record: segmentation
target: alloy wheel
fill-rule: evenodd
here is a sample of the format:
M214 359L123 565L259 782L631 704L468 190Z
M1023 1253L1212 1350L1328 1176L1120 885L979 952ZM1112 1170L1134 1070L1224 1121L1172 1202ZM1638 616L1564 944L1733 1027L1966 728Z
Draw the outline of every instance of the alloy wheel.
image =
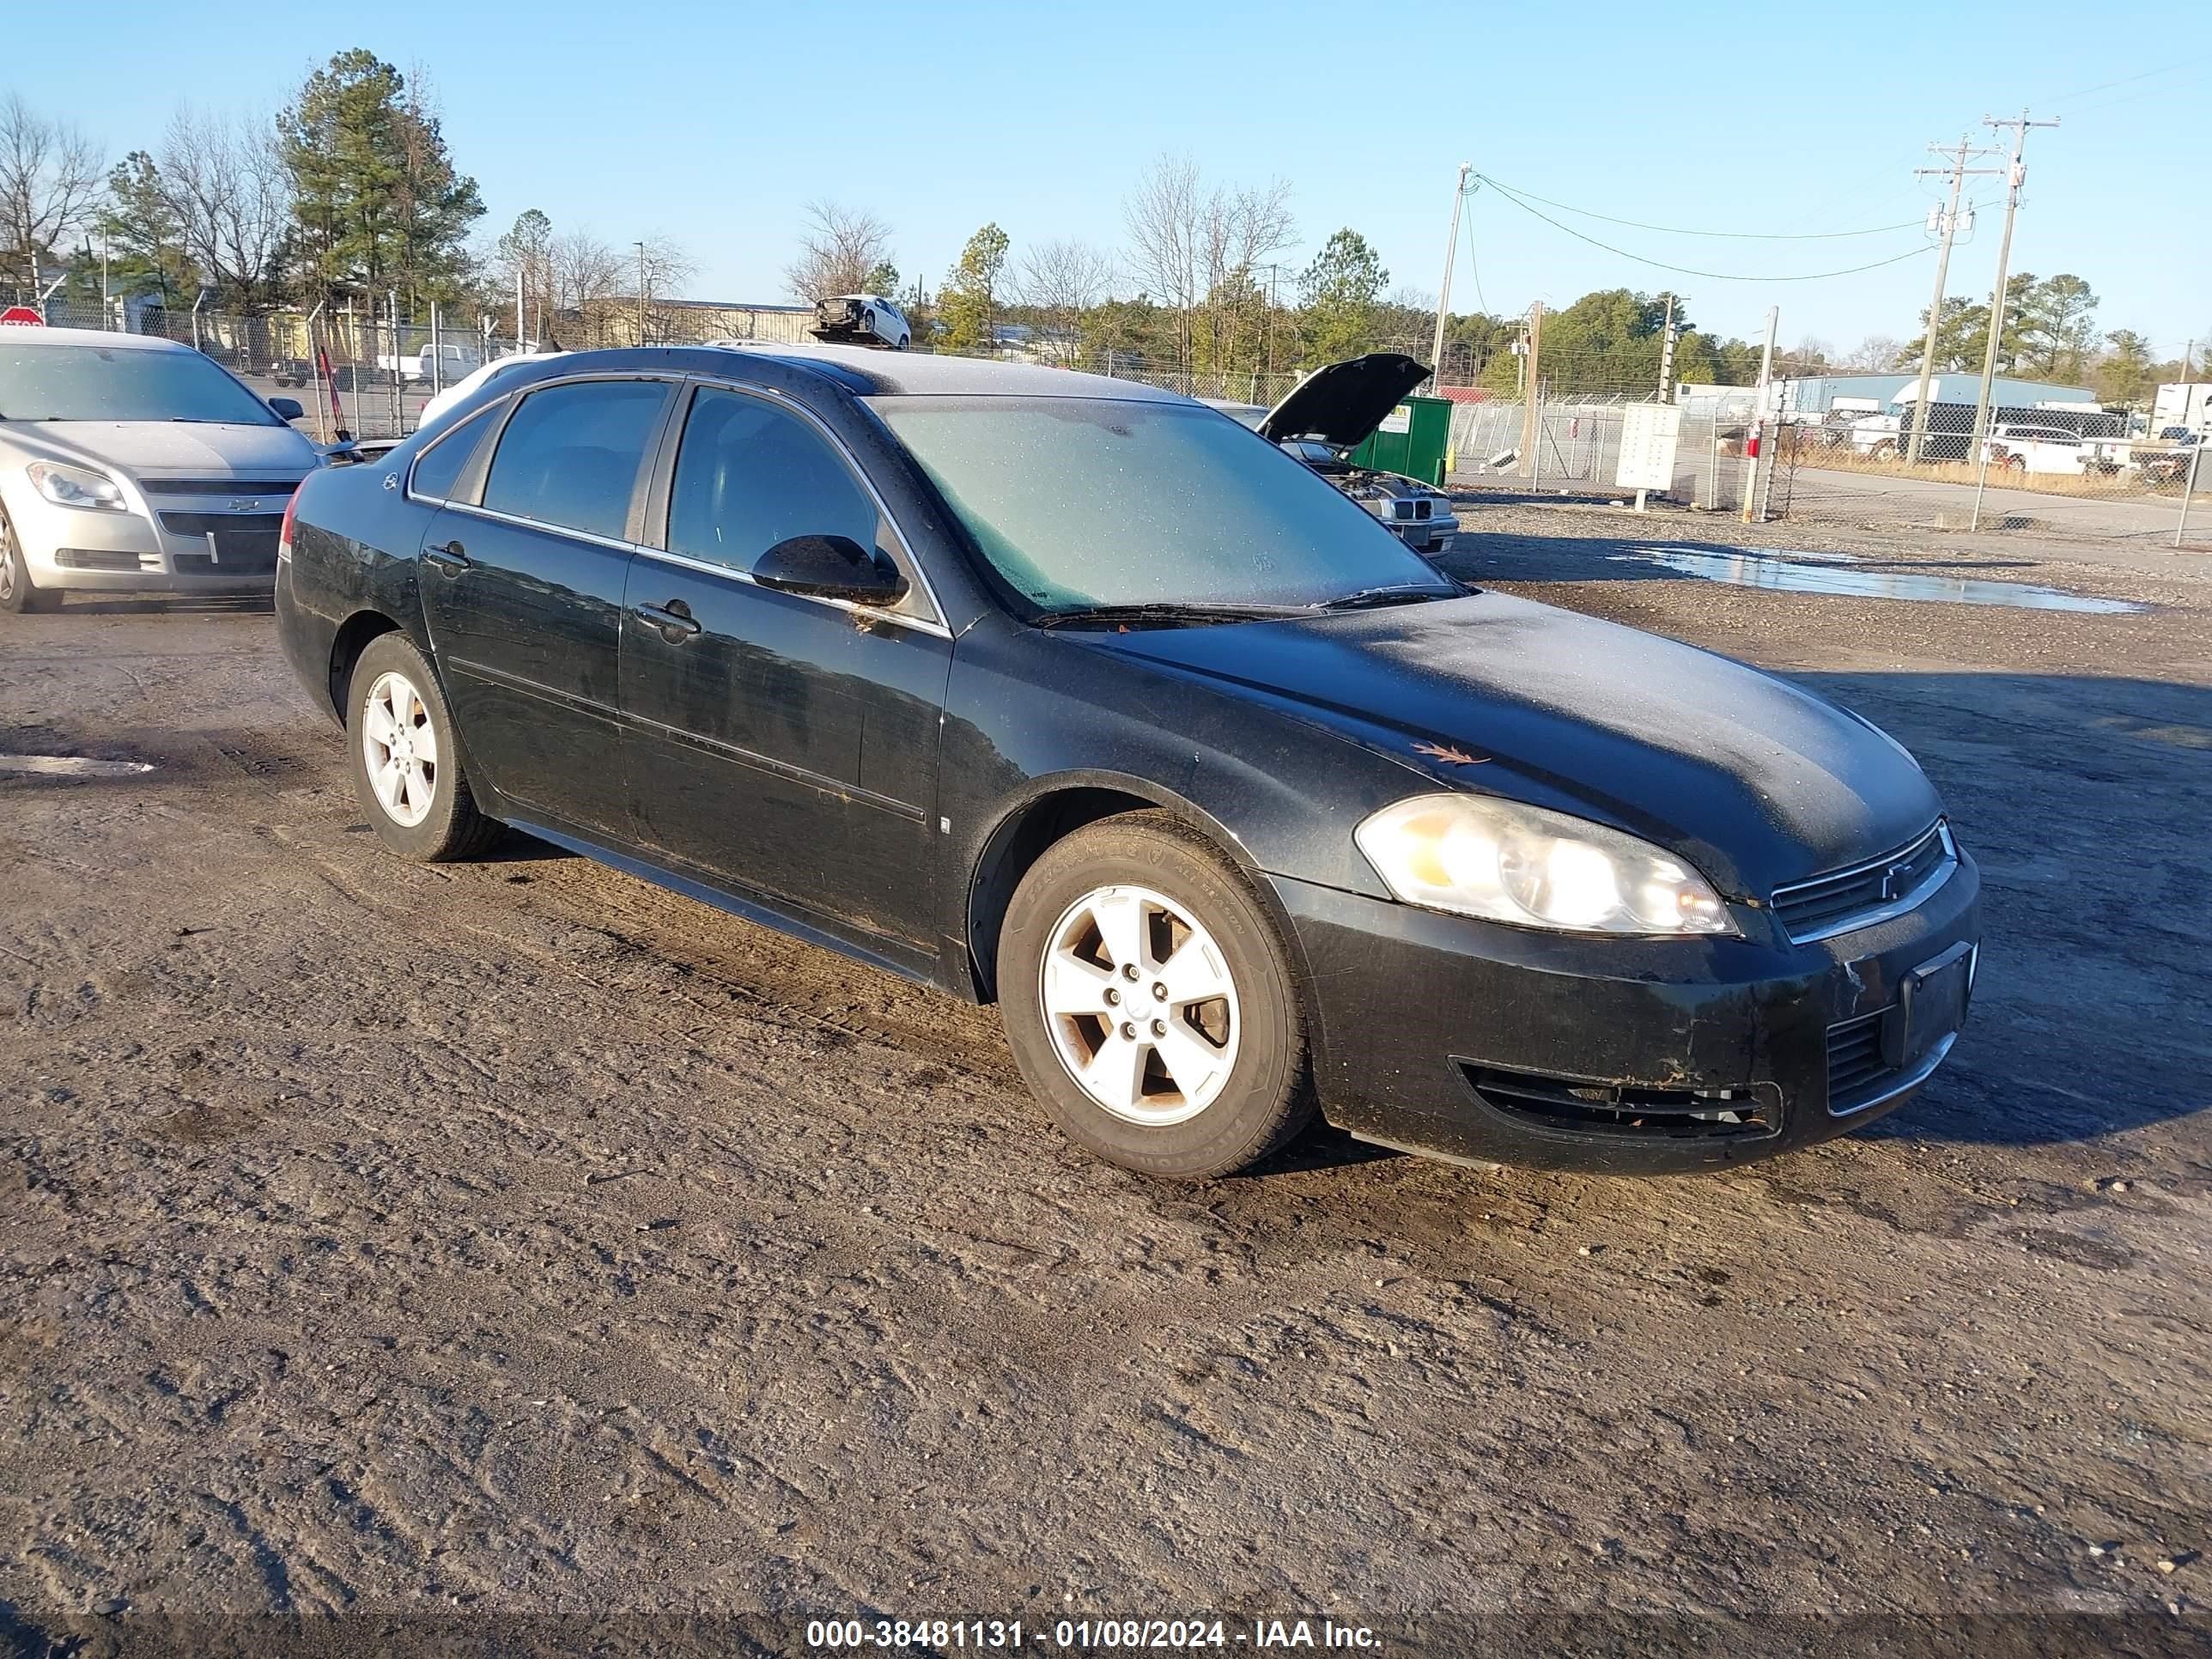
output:
M1102 1108L1133 1123L1159 1127L1186 1121L1212 1105L1234 1072L1242 1036L1237 988L1224 951L1188 907L1149 888L1117 884L1092 890L1067 908L1052 929L1037 980L1040 1003L1056 1055L1073 1079Z
M404 674L386 671L372 684L363 707L362 739L366 772L377 802L394 823L409 829L422 823L432 809L438 785L440 758L436 732L421 692Z

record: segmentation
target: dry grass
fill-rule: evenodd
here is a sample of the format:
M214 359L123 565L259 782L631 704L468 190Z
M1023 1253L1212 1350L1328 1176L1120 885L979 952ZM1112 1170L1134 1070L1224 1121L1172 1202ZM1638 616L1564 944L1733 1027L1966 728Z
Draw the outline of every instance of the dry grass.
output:
M2152 497L2179 501L2179 485L2145 485L2136 474L2058 474L2011 471L1993 464L1989 470L1989 487L2057 495L2113 499ZM1845 448L1807 449L1792 457L1784 455L1780 465L1804 470L1826 470L1974 486L1980 471L1977 465L1961 461L1930 462L1915 465L1903 460L1863 455ZM2193 500L2212 499L2212 490L2201 484Z

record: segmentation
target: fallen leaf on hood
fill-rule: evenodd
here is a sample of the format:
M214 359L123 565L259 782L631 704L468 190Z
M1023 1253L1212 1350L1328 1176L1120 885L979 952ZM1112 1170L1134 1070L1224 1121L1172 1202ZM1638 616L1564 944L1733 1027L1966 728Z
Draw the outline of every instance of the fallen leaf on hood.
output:
M1474 757L1454 746L1431 743L1424 741L1413 744L1416 752L1452 765L1472 765L1486 763L1489 757Z

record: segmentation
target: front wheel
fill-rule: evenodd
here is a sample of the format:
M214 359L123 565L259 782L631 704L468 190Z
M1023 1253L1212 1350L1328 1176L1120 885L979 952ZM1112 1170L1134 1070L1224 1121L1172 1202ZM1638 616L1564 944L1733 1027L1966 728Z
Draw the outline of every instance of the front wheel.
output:
M60 594L35 587L30 578L27 560L3 508L0 508L0 613L16 614L49 610L58 607Z
M357 659L349 681L348 734L356 793L385 845L402 856L421 863L478 858L493 843L503 827L477 809L461 767L450 712L428 663L404 635L390 632L374 640Z
M1285 951L1271 920L1245 879L1203 840L1166 813L1142 811L1090 825L1049 848L1020 883L1001 930L997 967L1002 1020L1020 1071L1058 1125L1076 1142L1124 1168L1164 1177L1202 1178L1233 1173L1290 1141L1312 1115L1303 1022Z

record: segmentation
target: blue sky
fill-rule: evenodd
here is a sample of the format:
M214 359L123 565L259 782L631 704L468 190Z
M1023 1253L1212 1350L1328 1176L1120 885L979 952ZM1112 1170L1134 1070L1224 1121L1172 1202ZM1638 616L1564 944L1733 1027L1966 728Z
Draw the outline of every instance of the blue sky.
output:
M1118 243L1122 197L1152 155L1185 151L1220 181L1288 180L1302 234L1297 264L1340 225L1373 240L1396 284L1437 289L1455 167L1461 160L1527 193L1655 226L1810 234L1921 221L1935 186L1912 177L1926 145L2027 105L2064 125L2033 133L2013 269L2082 275L2103 298L2100 325L2142 330L2164 355L2212 331L2212 219L2204 194L2212 9L2197 0L2138 13L2032 1L1753 6L1340 4L836 5L392 3L355 9L201 3L191 11L127 3L101 9L98 50L33 55L17 39L0 58L0 80L45 112L72 118L115 154L151 143L181 96L210 110L274 111L312 64L353 45L431 73L456 161L480 181L489 235L530 206L617 243L655 232L679 240L699 263L696 293L721 299L784 299L781 273L811 197L870 209L894 226L899 268L936 283L974 228L994 219L1021 245L1064 236ZM1832 281L1770 283L1674 275L1572 240L1486 190L1470 200L1474 270L1462 244L1453 307L1510 312L1609 286L1682 291L1701 325L1751 337L1778 302L1784 343L1811 335L1846 349L1868 334L1911 335L1934 276L1927 257ZM1674 235L1553 214L1626 252L1713 271L1766 276L1830 270L1911 250L1917 230L1825 242L1732 240ZM2000 216L1988 211L1954 258L1950 290L1987 295Z

